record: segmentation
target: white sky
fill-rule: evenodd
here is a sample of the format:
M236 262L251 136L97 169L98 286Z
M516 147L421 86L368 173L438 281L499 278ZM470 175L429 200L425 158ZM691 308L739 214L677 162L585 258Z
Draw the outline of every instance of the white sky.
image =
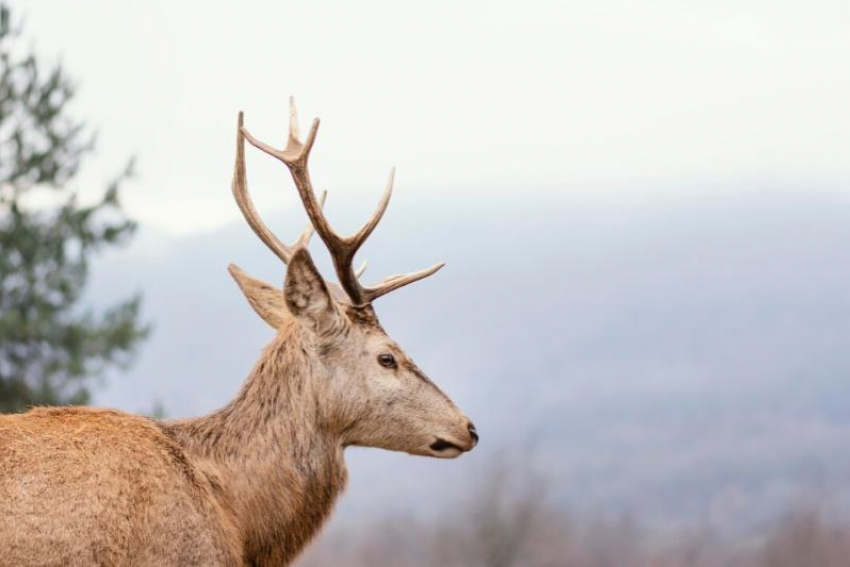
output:
M711 182L772 183L850 187L850 4L845 1L566 1L292 2L38 0L14 3L27 18L26 31L43 57L60 58L81 84L78 113L100 129L99 153L80 182L93 185L118 169L128 155L137 154L140 176L124 197L132 215L148 225L179 233L208 229L239 218L229 193L237 109L245 109L247 124L256 135L277 146L284 139L287 96L295 95L304 127L314 115L323 118L312 167L318 184L333 191L364 190L364 199L377 200L390 165L398 166L397 187L402 191L508 189L530 193L542 187L582 187L651 192L651 188ZM258 206L265 212L293 205L294 196L281 165L253 151L249 153L249 175Z

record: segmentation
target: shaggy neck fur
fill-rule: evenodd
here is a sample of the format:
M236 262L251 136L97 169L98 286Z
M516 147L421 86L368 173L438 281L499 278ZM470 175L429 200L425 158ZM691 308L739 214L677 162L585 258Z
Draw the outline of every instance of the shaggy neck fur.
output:
M167 423L167 427L187 452L204 462L211 478L221 485L221 499L233 512L244 542L244 559L247 565L285 565L292 561L318 530L333 508L334 502L345 486L346 477L341 436L330 430L317 383L316 373L322 372L308 354L313 347L294 322L281 331L275 341L269 345L236 398L225 407L207 416Z

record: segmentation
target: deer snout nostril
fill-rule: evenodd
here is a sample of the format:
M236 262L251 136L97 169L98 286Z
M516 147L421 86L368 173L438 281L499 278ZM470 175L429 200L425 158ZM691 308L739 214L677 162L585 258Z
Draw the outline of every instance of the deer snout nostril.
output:
M475 427L473 423L469 421L468 425L468 429L471 437L476 444L479 440L479 436Z

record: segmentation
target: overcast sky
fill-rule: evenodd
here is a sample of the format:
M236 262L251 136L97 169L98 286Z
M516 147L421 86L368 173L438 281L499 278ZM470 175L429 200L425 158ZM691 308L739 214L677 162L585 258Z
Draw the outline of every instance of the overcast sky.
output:
M272 144L284 140L287 96L296 95L303 123L318 115L323 121L312 167L318 184L333 191L362 190L370 209L392 164L398 166L398 187L405 191L454 188L460 191L499 189L531 192L543 186L645 197L673 187L679 192L743 181L755 189L768 182L801 189L846 186L850 176L850 4L842 1L665 1L321 2L265 2L43 0L17 3L27 17L26 29L42 56L61 59L80 82L78 112L100 130L99 152L79 182L93 188L133 153L139 158L139 178L125 198L132 215L149 225L177 234L210 229L238 218L229 193L236 112L243 108L251 131ZM253 151L249 158L250 179L261 210L274 211L293 205L294 195L279 165Z

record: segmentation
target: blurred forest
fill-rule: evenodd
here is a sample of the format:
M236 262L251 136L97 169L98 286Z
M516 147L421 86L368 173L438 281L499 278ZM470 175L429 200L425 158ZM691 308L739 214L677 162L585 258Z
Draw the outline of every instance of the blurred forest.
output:
M802 502L792 506L778 518L748 532L722 533L706 524L664 533L642 522L639 513L592 517L572 515L549 497L548 483L538 475L524 469L517 459L497 461L480 481L477 490L461 501L447 504L441 513L429 519L393 518L370 524L332 529L307 551L297 565L301 567L340 565L351 567L521 567L845 567L850 565L850 518L823 502Z
M46 69L36 56L23 49L21 31L7 4L0 4L0 206L0 412L17 412L39 404L83 404L89 400L88 384L113 365L125 365L147 330L139 322L140 297L133 297L96 314L79 303L87 281L91 256L103 249L125 243L135 230L135 224L122 214L118 199L120 184L133 172L131 159L94 203L83 204L73 183L85 157L94 152L94 137L85 124L73 118L69 110L75 94L74 84L59 64Z

